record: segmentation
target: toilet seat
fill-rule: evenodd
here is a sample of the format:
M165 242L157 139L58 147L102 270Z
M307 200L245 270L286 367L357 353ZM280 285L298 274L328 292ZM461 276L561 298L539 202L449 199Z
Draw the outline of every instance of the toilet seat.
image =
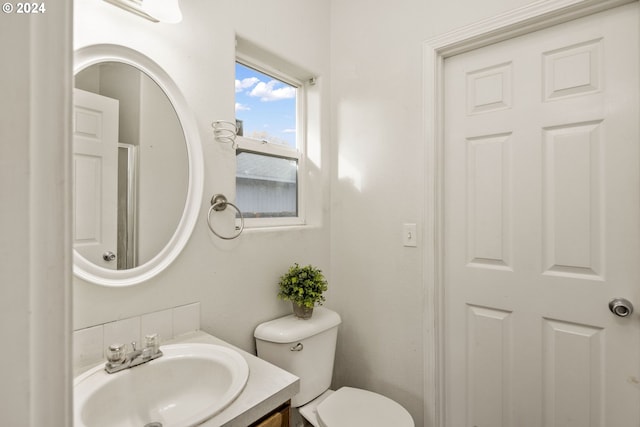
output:
M395 401L376 393L360 389L348 387L342 387L324 399L317 407L317 418L321 427L351 427L356 426L379 427L414 427L414 422L408 411Z

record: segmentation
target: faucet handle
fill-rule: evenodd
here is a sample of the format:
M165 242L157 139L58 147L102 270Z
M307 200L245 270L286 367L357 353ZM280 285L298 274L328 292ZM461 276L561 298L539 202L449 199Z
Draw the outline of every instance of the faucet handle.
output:
M135 341L132 341L131 343L133 353L134 352L138 349L136 348L137 346L137 342Z
M149 334L145 336L145 349L151 349L151 354L153 355L159 352L159 337L157 333L152 333L154 334Z
M126 354L126 348L124 344L117 343L110 345L107 349L107 359L109 363L114 364L118 364L123 362L125 358Z

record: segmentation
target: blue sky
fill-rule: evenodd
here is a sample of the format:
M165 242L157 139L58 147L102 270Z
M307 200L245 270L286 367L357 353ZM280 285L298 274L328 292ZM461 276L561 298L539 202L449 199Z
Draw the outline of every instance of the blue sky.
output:
M236 100L235 108L236 118L243 121L244 135L249 137L253 136L276 143L283 143L295 148L295 135L296 92L295 88L271 77L236 62L236 78L235 82Z

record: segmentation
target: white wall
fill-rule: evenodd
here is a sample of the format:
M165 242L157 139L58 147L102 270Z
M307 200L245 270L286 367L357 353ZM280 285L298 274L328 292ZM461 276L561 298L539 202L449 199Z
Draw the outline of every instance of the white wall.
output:
M331 22L331 102L332 108L331 263L332 305L343 317L337 352L335 386L348 385L359 386L383 393L397 400L411 412L418 427L424 424L423 362L424 292L422 281L423 247L430 242L419 241L419 248L402 247L402 223L417 223L420 234L423 230L424 200L424 163L422 103L422 42L449 30L528 4L529 0L429 0L383 0L372 2L366 0L332 1Z
M252 42L320 77L320 83L313 89L328 100L328 85L322 83L322 76L328 74L329 54L329 5L322 1L305 1L303 8L298 0L274 0L269 2L192 0L181 2L184 19L180 24L155 24L123 11L105 2L94 0L75 0L74 48L101 43L120 44L139 51L160 65L175 81L193 112L200 132L205 160L205 180L201 211L192 236L183 252L167 270L146 283L128 288L105 288L74 279L74 325L75 329L199 301L202 315L201 324L206 331L250 351L254 349L253 330L258 323L290 312L290 305L276 299L278 277L294 262L315 264L329 270L328 242L329 164L327 104L321 104L311 124L321 132L325 144L309 171L311 227L264 231L246 230L239 239L227 242L214 237L206 226L206 216L212 194L223 193L234 200L235 154L228 145L222 145L214 140L211 125L214 120L233 120L235 99L234 84L235 35ZM219 232L232 232L230 228Z

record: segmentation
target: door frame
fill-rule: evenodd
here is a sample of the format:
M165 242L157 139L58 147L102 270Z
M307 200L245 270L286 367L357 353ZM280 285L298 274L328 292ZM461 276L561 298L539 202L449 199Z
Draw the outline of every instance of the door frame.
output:
M423 263L424 305L424 340L424 418L426 427L445 427L444 338L444 290L445 286L443 274L444 258L444 149L444 60L449 57L476 49L629 3L638 0L542 0L446 33L423 42L423 95L425 158L424 242L429 242L425 247Z

